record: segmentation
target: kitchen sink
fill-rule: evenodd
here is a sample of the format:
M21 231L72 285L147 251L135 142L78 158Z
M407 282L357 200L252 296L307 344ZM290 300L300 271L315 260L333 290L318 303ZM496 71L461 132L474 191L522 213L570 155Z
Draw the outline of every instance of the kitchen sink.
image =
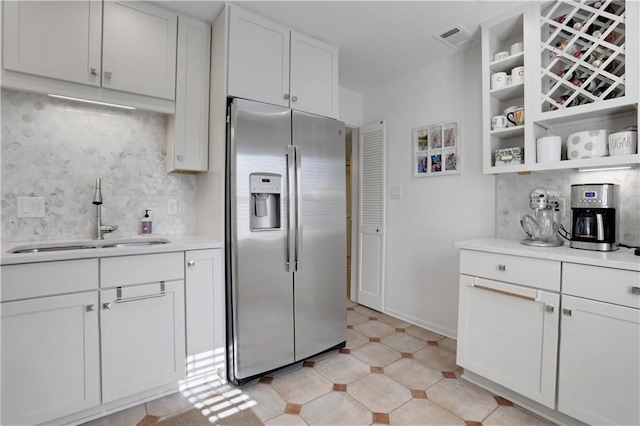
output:
M170 243L170 240L163 238L124 238L120 239L98 240L91 240L57 243L53 242L45 243L37 243L19 246L13 248L8 252L13 254L36 253L75 250L128 247L135 246L141 246L158 245Z

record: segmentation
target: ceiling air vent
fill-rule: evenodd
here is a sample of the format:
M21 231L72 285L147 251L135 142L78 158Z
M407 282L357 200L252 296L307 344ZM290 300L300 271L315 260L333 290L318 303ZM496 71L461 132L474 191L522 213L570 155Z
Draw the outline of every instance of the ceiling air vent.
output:
M473 39L470 32L459 25L456 25L451 28L440 32L433 37L437 39L453 49L457 49L461 47L469 42Z

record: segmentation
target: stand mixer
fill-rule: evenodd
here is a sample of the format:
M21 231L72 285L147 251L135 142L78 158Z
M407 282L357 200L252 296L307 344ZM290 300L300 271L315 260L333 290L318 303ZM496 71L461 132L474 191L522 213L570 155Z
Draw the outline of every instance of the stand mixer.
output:
M525 214L522 218L520 222L523 231L527 234L527 238L521 241L521 244L525 245L541 247L555 247L563 244L558 236L559 220L559 206L558 193L544 188L535 188L530 193L530 206L533 210L533 214Z

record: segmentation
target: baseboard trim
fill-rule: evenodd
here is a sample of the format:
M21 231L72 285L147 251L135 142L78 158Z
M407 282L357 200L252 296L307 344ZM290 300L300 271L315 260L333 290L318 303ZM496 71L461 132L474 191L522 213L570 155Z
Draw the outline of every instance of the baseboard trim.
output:
M413 324L432 331L455 340L457 340L457 330L447 329L449 328L444 328L438 325L404 313L391 309L383 307L383 312L390 315L402 320L409 322Z

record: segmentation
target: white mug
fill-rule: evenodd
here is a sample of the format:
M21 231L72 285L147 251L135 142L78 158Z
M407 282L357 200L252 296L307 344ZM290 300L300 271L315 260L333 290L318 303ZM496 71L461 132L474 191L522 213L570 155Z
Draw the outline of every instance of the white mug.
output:
M502 129L507 127L507 119L505 115L500 115L492 117L491 124L493 130Z
M509 115L509 113L513 113L513 112L520 107L517 106L513 106L506 108L504 111L504 115L505 117ZM507 127L512 127L516 125L507 120Z
M501 52L497 52L494 56L494 61L498 61L506 58L510 55L508 51L499 51Z
M498 89L503 88L507 86L507 73L505 72L498 72L491 75L491 89Z
M520 84L524 82L524 66L519 66L512 69L511 72L512 83L515 84Z
M511 55L514 55L519 53L522 52L524 47L523 42L515 42L517 43L513 43L510 48Z

